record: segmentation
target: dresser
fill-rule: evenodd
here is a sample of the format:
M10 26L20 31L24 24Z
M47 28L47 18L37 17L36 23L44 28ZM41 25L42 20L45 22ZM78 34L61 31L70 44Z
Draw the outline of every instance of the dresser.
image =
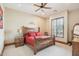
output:
M79 56L79 38L74 38L72 41L72 55L75 56Z

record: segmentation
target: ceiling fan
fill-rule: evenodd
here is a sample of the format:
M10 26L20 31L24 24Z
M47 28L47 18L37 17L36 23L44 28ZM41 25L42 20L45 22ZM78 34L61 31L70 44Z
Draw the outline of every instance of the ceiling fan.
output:
M47 3L41 3L41 5L33 4L34 6L39 7L36 11L35 9L35 12L39 11L41 9L51 9L51 7L46 7Z

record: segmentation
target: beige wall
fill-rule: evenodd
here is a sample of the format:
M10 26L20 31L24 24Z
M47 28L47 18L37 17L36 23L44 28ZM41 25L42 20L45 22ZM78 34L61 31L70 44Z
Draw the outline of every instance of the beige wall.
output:
M72 39L72 33L73 25L77 23L79 23L79 9L69 12L69 41L73 40Z
M4 10L5 16L4 14L5 22L4 20L5 28L5 39L10 40L14 39L16 35L17 31L17 29L18 29L22 26L29 26L27 25L31 22L34 22L37 28L39 26L41 30L42 33L44 33L45 29L45 22L46 24L45 19L42 18L34 15L29 14L24 12L13 10L14 9L5 8L5 12Z
M67 42L68 38L67 37L68 31L67 33L68 25L67 27L68 23L68 12L66 11L62 11L64 12L61 12L57 14L52 15L48 21L47 19L47 31L51 36L51 19L54 19L60 17L64 17L64 38L62 38L56 37L57 40Z

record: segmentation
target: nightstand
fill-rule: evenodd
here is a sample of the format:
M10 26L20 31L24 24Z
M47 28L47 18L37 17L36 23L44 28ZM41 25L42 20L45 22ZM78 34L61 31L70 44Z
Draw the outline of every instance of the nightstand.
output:
M24 38L21 36L19 36L15 38L15 47L23 46L24 44Z

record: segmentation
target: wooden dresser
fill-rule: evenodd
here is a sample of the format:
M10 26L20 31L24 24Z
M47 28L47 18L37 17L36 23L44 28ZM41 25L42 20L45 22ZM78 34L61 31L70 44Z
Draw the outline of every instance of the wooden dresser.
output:
M79 38L75 38L72 42L72 55L75 56L79 56Z

